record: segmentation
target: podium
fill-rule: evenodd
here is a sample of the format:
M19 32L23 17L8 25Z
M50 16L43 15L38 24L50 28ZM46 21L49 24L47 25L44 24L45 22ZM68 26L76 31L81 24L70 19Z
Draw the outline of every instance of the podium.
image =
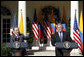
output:
M70 53L73 48L75 49L78 48L78 44L74 42L70 42L66 41L61 43L59 42L56 43L56 48L62 49L63 55L64 56L70 56Z
M7 42L6 44L6 48L10 48L15 50L15 56L21 56L21 54L22 50L17 50L20 49L28 48L28 43L26 42L20 42L16 41L14 42Z

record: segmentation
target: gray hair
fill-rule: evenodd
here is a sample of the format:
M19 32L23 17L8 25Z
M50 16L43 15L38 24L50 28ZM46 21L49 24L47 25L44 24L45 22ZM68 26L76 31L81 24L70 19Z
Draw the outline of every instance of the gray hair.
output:
M62 26L63 29L63 27L61 23L59 23L58 22L57 27L60 26Z
M16 28L20 29L17 27L18 26L14 27L13 28L13 32L15 28Z

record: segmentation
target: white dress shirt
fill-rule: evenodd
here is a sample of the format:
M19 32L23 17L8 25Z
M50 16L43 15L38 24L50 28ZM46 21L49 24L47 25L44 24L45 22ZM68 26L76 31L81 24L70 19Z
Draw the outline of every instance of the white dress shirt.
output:
M61 35L63 39L63 32L61 32ZM60 32L58 32L59 38L60 36Z

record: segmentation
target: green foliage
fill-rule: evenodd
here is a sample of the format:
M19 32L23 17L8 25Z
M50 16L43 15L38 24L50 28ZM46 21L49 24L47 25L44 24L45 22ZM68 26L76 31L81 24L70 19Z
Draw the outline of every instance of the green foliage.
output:
M67 24L67 32L70 32L70 19Z
M32 24L29 19L28 17L26 23L27 21L27 32L31 33L29 34L29 38L28 42L30 45L33 41L33 36L34 38L32 31Z
M11 56L12 54L12 53L11 49L7 49L6 46L5 42L4 44L3 42L1 45L1 56Z

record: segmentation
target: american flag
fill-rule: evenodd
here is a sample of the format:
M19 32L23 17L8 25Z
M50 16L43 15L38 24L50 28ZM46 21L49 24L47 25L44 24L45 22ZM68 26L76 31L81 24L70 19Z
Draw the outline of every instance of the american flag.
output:
M32 25L32 29L34 36L37 41L38 37L38 24L34 22Z
M36 13L36 8L34 14L34 20L33 18L34 21L32 25L32 29L34 36L37 41L38 37L38 25Z
M76 15L76 11L75 13L75 17L73 30L73 37L75 42L78 43L78 47L81 51L81 43L79 30L77 24Z
M44 32L47 38L47 39L51 38L51 34L49 22L48 21L44 21Z
M50 22L49 22L47 14L45 14L44 21L44 33L47 39L51 38L51 33L50 26Z

